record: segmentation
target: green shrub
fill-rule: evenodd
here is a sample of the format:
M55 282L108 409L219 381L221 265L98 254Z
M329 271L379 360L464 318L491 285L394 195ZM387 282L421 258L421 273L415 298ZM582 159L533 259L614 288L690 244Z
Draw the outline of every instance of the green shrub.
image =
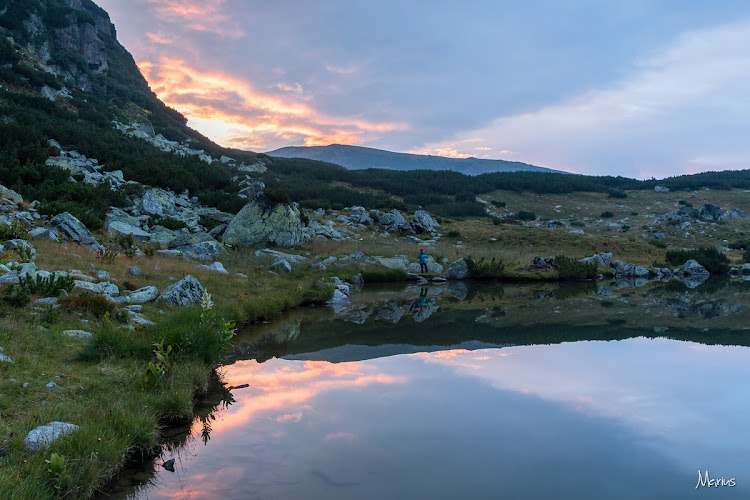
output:
M608 189L608 197L611 198L627 198L627 193L624 191L612 188L614 189Z
M101 294L84 294L80 295L71 295L60 298L60 303L64 309L70 312L75 312L90 313L97 317L101 317L108 313L111 315L115 310L116 305L105 296Z
M568 257L564 255L559 255L555 257L555 259L558 265L558 272L559 278L564 280L587 279L595 279L597 272L597 266L595 262L588 263L580 262L576 259Z
M5 241L13 239L20 239L29 240L30 236L28 232L28 225L16 219L10 220L10 225L0 224L0 241Z
M483 258L481 258L477 261L470 257L466 257L465 261L467 265L470 276L474 279L481 280L494 280L501 279L504 274L504 262L493 257L489 262Z
M56 297L60 295L61 291L70 292L74 286L74 279L69 275L58 276L53 272L47 277L38 274L33 278L29 275L19 276L19 286L27 288L32 295L40 295L44 297Z
M628 232L631 228L631 226L629 225L623 225L621 229L621 232Z
M668 245L664 240L660 239L650 239L648 243L653 246L657 248L663 249L667 247Z
M516 215L516 216L519 220L526 221L532 221L537 219L536 214L533 212L520 210Z
M491 203L497 207L501 207L500 208L506 207L506 202L502 201L495 200L491 200L490 203Z
M740 249L744 250L750 248L750 240L735 240L737 241L730 242L728 246L730 249L734 249L738 250Z
M188 228L188 225L183 221L169 217L163 217L159 218L151 217L149 220L149 226L159 225L165 228L173 231L185 228Z
M366 283L377 283L396 282L405 281L407 278L407 271L400 269L390 269L383 267L369 267L361 271L363 278Z
M450 230L446 235L446 237L451 238L460 238L461 236L461 234L459 230Z
M291 205L292 202L290 197L287 192L282 189L278 188L265 188L263 192L268 202L273 205L282 204L287 205ZM343 204L339 210L344 208Z
M605 218L611 218L615 215L610 211L605 211L601 213L600 217Z
M672 266L677 266L682 265L688 260L692 259L696 261L712 274L724 274L728 272L730 267L728 257L714 247L701 247L699 248L685 251L683 250L672 250L667 252L665 256L666 263Z
M742 257L744 262L746 263L750 262L750 247L743 252L743 253Z
M679 199L678 204L686 207L691 207L693 206L692 203L688 202L684 200L680 200Z

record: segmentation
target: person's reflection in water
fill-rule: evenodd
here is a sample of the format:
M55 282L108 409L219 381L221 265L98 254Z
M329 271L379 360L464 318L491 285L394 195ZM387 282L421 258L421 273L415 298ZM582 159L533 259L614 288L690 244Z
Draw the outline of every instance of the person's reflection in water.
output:
M423 311L426 304L428 290L426 287L422 287L420 292L420 296L417 302L417 307L419 308L420 312Z

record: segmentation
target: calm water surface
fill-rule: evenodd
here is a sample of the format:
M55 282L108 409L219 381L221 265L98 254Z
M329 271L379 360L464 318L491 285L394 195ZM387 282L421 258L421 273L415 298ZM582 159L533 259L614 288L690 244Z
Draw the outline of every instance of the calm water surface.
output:
M110 496L137 499L209 498L578 498L747 498L750 494L750 433L746 432L750 402L750 355L745 288L726 283L709 292L657 286L619 290L542 289L526 286L461 290L443 288L420 289L384 289L358 295L349 308L303 310L241 335L223 373L228 386L250 385L233 391L227 404L214 405L183 434L175 431L174 443L155 464L123 477ZM717 479L735 479L737 487L697 487L699 470ZM158 464L175 457L175 473L168 472Z

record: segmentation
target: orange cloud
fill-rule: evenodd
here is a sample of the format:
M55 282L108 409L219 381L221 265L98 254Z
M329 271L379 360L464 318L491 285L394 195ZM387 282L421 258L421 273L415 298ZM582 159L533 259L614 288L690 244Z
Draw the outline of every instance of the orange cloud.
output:
M406 124L385 122L380 123L346 117L330 116L318 111L301 96L285 94L281 96L259 91L248 83L230 75L215 71L207 71L192 67L185 60L163 57L157 63L146 61L139 63L139 67L153 90L161 100L186 115L195 128L220 143L234 147L255 150L266 150L269 145L286 145L302 143L309 146L336 143L356 144L375 139L382 133L407 129Z
M153 5L157 14L167 21L180 22L186 22L185 27L197 31L213 32L223 36L238 38L244 36L244 31L237 26L232 17L225 9L226 0L146 0Z
M239 427L247 426L253 419L263 415L280 423L297 423L302 421L306 412L313 411L307 403L324 392L339 390L350 390L365 386L380 385L403 384L407 382L406 377L377 373L375 366L358 363L343 363L335 364L326 362L310 361L302 363L276 363L272 361L260 364L254 361L242 361L232 365L231 369L225 376L225 382L230 385L237 385L251 381L251 386L237 395L237 400L232 411L224 413L221 427L215 431L223 433ZM344 432L332 435L326 439L352 439L356 436Z

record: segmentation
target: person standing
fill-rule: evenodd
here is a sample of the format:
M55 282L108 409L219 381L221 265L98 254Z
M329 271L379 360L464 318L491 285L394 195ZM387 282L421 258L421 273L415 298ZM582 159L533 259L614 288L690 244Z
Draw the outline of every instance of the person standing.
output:
M427 260L427 256L423 248L422 247L418 256L418 260L420 265L420 272L424 273L428 273Z

